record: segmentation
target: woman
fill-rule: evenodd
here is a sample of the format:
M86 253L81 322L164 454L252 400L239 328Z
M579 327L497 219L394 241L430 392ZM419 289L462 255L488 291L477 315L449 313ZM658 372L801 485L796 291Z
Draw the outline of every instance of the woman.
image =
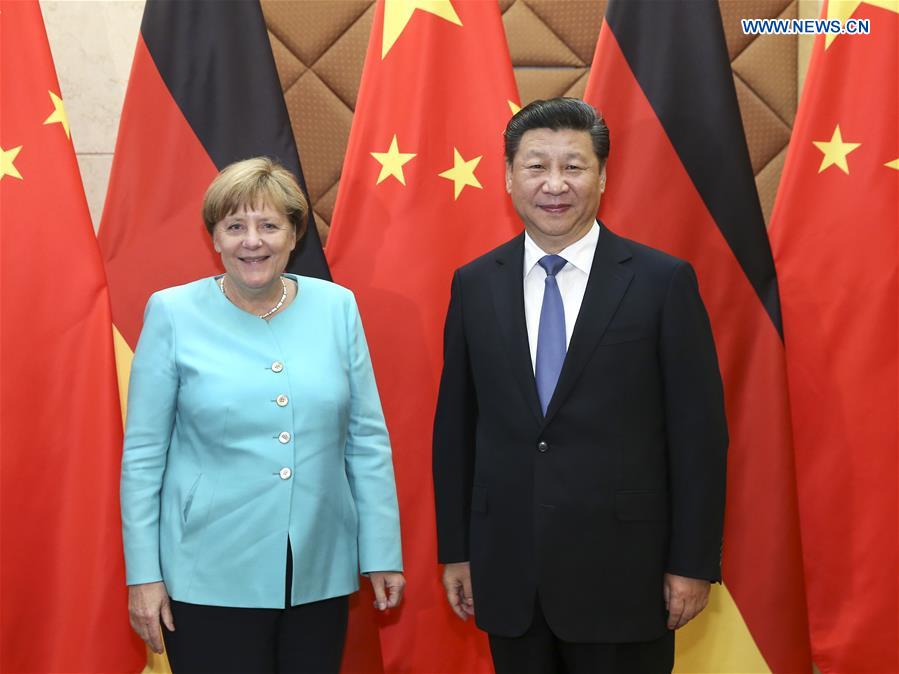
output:
M305 231L308 205L292 174L267 158L255 158L227 166L210 185L203 203L203 218L226 273L155 293L149 300L132 367L121 483L123 527L131 624L153 651L161 652L160 619L172 671L338 672L346 628L348 595L358 589L359 572L369 575L380 611L399 605L404 585L396 494L389 442L359 315L351 292L328 282L284 273L290 254Z

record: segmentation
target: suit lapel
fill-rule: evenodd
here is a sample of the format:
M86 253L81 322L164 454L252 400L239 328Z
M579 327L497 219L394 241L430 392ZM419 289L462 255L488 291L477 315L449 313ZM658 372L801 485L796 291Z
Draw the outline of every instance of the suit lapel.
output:
M603 226L598 241L583 300L556 388L547 410L544 426L549 423L556 412L568 396L605 331L632 279L634 273L620 263L632 256L618 236Z
M507 353L511 368L529 407L538 422L542 421L543 417L536 388L530 354L524 308L523 275L524 235L522 234L494 252L496 267L491 279L491 287L495 311L503 338L507 346Z

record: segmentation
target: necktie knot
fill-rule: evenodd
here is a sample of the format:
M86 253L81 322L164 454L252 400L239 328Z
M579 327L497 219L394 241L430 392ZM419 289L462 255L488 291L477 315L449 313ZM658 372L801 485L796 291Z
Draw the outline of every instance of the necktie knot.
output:
M538 264L543 268L548 276L554 276L567 264L567 260L557 255L546 255L538 260Z

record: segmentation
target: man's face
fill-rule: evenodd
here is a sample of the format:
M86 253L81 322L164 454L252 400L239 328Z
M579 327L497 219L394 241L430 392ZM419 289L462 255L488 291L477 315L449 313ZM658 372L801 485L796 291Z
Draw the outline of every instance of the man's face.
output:
M570 129L556 131L544 128L525 131L511 165L506 164L506 188L527 231L541 249L549 253L557 253L586 234L594 222L605 183L605 169L600 170L599 161L594 152L590 132Z

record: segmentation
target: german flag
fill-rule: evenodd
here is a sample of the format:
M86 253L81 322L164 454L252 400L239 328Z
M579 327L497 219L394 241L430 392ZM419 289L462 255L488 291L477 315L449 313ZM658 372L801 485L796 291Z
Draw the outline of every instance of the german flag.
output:
M147 299L156 290L220 272L220 263L199 214L204 192L218 171L233 162L262 154L275 158L295 173L305 191L304 180L260 5L255 0L230 2L172 2L149 0L146 4L119 129L110 183L99 235L109 277L115 325L132 351L136 344ZM314 222L310 221L307 234L291 260L290 271L322 278L330 278Z
M616 231L690 261L698 273L701 292L710 315L724 383L730 438L723 560L723 585L714 590L709 608L677 635L677 672L807 672L811 669L783 340L776 274L741 123L718 5L715 1L665 2L611 0L608 7L585 97L608 119L613 147L607 168L608 182L600 216Z
M263 154L278 160L296 175L305 192L306 187L261 8L257 0L238 0L227 2L147 0L120 123L110 181L99 234L109 280L120 390L125 401L132 356L140 333L144 309L149 296L157 290L223 271L200 216L203 194L219 170L235 161ZM289 271L327 279L331 278L311 212L307 234L290 259ZM165 660L150 654L149 669L167 671Z

